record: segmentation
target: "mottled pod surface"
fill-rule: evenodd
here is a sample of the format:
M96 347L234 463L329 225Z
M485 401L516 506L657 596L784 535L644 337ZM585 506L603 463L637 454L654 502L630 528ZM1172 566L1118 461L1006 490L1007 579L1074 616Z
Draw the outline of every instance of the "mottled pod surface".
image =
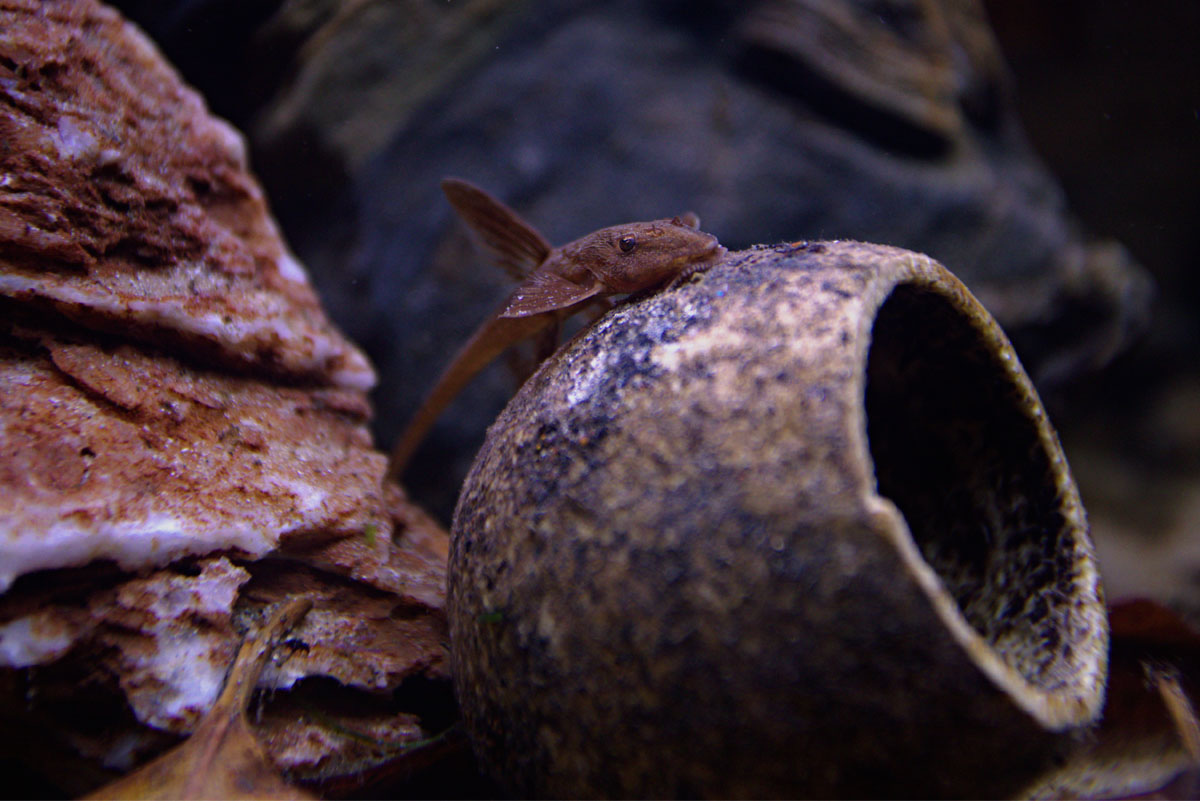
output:
M789 244L737 252L683 285L613 311L561 350L524 386L492 427L464 487L454 519L449 605L457 689L469 732L485 767L518 794L553 796L985 796L1018 793L1102 707L1108 635L1102 597L1083 510L1052 427L1002 331L955 277L927 257L894 248L843 242Z

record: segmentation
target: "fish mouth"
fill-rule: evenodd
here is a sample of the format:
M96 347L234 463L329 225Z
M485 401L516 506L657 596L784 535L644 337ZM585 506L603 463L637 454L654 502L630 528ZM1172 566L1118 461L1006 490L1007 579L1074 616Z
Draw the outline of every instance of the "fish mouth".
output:
M696 273L706 271L713 266L728 252L726 248L720 245L716 237L712 237L712 241L707 247L688 256L677 259L673 265L678 272L670 282L672 286Z
M717 239L713 237L711 243L692 260L697 261L705 261L722 257L728 252L726 248L721 245Z
M694 265L717 260L728 252L726 248L720 245L716 237L711 237L711 241L703 248L678 257L672 261L673 265L680 267L690 265Z

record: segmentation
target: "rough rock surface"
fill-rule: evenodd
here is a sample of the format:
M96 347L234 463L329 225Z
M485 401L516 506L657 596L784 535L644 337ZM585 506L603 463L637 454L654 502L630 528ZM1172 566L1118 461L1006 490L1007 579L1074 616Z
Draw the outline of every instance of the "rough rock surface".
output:
M380 485L385 457L373 451L364 423L369 408L360 392L332 387L313 388L283 387L251 378L194 368L176 358L125 343L99 342L80 331L65 333L12 326L11 317L0 335L0 380L8 389L0 398L2 460L0 466L0 591L25 572L112 559L128 570L160 565L183 556L233 548L249 556L263 556L288 535L346 536L371 525L390 533Z
M140 762L192 728L216 699L242 636L284 599L309 597L314 606L259 684L275 692L258 724L267 751L295 779L326 780L357 771L435 733L422 715L450 702L435 690L418 713L395 694L410 679L446 686L445 534L382 477L387 459L372 446L368 392L375 374L366 357L328 320L304 271L279 236L258 184L248 171L241 135L213 115L136 28L93 0L0 4L0 528L0 716L30 736L6 741L0 754L41 769L58 793L75 795Z
M5 245L1 293L102 329L147 342L177 341L211 360L360 389L373 385L373 372L363 357L326 319L304 271L283 245L267 212L261 189L247 172L244 142L229 125L207 114L202 98L182 84L147 39L112 12L88 3L6 2L0 29L0 81L3 185L0 195L0 240Z

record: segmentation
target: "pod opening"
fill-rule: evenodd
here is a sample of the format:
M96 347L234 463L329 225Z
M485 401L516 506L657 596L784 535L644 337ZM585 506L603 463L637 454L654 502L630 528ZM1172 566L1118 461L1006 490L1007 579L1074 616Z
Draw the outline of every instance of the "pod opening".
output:
M1054 445L1044 442L1032 416L1042 412L1012 379L1003 362L1004 353L951 298L921 285L901 285L883 302L873 327L865 398L868 440L880 492L900 509L925 560L938 575L966 619L1003 660L1031 683L1047 691L1078 680L1079 632L1084 629L1078 609L1082 533L1071 523L1057 489Z

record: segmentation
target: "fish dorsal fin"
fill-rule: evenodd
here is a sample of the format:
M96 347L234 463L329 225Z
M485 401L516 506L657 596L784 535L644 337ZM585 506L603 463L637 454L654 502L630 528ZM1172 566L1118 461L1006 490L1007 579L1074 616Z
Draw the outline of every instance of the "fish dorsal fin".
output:
M552 249L549 243L514 211L483 190L466 181L455 178L446 178L441 181L442 189L453 208L468 225L490 257L517 280L528 278L547 257Z
M700 221L698 215L691 211L687 211L682 214L675 217L671 220L674 224L681 225L695 229L699 228Z
M501 317L523 317L566 308L595 295L603 290L603 285L596 281L589 286L577 284L548 271L540 271L533 274L513 292L501 313Z

